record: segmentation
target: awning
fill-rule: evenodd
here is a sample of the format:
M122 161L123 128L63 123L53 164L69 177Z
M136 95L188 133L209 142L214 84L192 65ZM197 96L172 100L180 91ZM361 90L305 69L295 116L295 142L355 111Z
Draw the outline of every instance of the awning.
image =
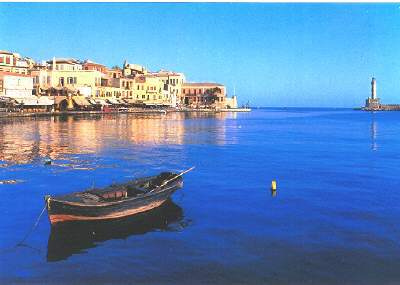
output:
M130 104L134 104L137 103L137 100L135 99L124 99L126 103Z
M88 102L85 97L75 96L73 96L72 99L78 106L91 106L91 103Z
M144 102L142 103L148 106L164 106L164 104L160 103L154 103L148 102Z
M35 96L28 96L30 97L16 98L12 98L19 104L21 104L27 106L50 106L54 104L54 100L53 100L48 97L43 96L39 97Z
M18 98L14 98L17 103L20 104L27 106L38 106L38 97L34 96L30 96L28 97Z
M111 105L104 100L104 99L96 99L96 103L104 106Z
M90 103L94 105L95 105L99 104L92 98L86 98L89 102Z
M16 103L16 100L14 98L8 97L0 96L0 102L7 103Z
M54 100L46 96L42 96L38 98L38 105L45 106L49 106L54 105Z
M125 99L119 98L121 99L116 99L119 103L120 104L125 104L127 103L123 100Z
M107 98L107 101L112 104L122 104L120 102L113 98Z

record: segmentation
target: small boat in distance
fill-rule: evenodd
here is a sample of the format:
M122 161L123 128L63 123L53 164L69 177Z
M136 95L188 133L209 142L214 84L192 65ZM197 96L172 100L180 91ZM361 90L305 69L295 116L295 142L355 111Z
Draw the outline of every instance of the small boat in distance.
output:
M57 196L46 195L45 198L48 214L51 225L55 225L63 222L84 221L106 220L122 218L151 210L161 205L178 189L183 187L183 180L182 175L194 169L193 167L180 173L164 172L156 176L147 177L129 181L125 183L115 184L109 186L101 189L94 189Z

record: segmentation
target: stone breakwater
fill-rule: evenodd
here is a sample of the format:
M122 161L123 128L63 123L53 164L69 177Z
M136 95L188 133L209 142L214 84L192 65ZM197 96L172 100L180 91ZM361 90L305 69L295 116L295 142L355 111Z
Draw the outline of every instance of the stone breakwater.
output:
M400 111L400 104L381 104L375 107L366 107L362 108L362 110L367 111Z

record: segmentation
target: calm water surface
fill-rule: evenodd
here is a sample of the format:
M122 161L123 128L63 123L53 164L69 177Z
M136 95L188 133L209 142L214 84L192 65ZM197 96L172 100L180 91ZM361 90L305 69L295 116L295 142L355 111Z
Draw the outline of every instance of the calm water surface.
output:
M75 284L103 283L146 284L245 283L250 284L400 284L400 112L370 113L348 110L266 109L240 114L190 114L178 113L161 116L97 116L1 120L0 125L0 180L18 179L18 184L0 184L0 283ZM164 170L181 170L196 165L196 170L185 176L184 188L162 207L148 214L109 225L90 225L52 231L45 213L37 228L21 247L13 248L29 229L44 206L43 195L58 194L154 174ZM278 189L276 197L272 196L269 188L272 179L277 179ZM49 166L43 166L43 160L49 156L54 162Z

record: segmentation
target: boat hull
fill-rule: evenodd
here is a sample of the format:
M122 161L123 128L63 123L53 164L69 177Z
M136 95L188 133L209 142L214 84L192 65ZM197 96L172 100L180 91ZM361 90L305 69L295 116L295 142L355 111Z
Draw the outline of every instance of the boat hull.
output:
M47 199L47 209L49 218L51 225L55 225L66 222L79 221L85 221L108 220L121 218L131 216L149 211L160 206L178 189L182 187L182 182L179 182L158 192L143 196L138 198L122 200L120 201L95 205L84 205L77 203L72 203L67 201L59 200L51 197Z

